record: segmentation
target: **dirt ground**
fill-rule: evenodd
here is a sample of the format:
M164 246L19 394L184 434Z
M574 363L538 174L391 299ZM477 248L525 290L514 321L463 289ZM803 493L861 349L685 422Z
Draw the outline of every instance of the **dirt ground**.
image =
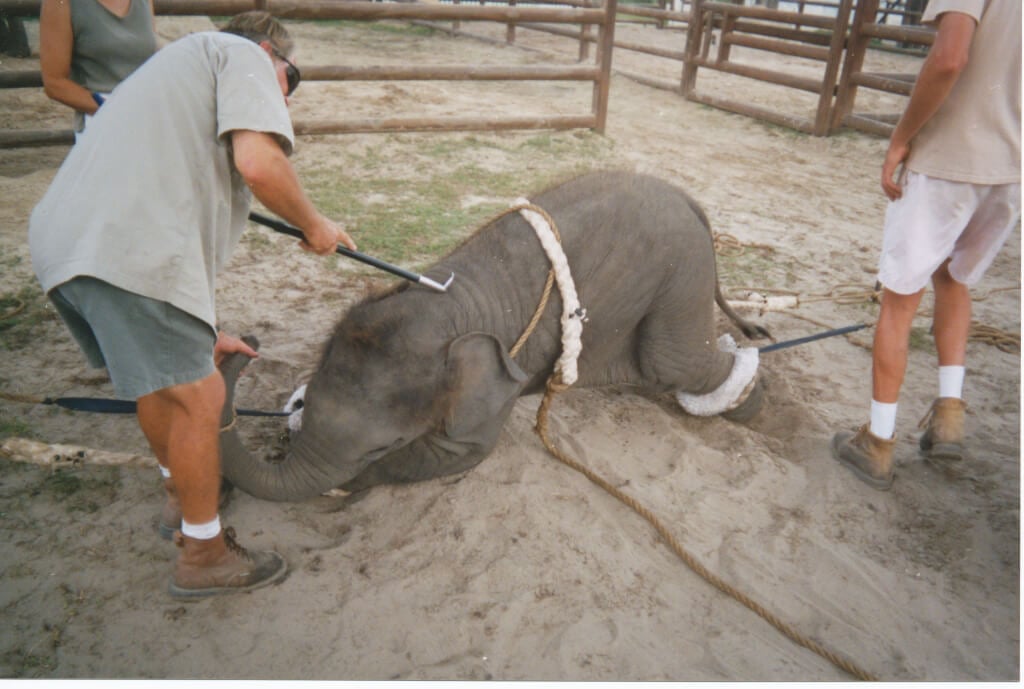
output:
M48 468L0 459L0 678L150 678L155 679L837 681L851 678L695 575L635 513L547 454L532 428L539 397L521 399L493 455L462 477L376 489L356 499L320 498L301 504L268 503L237 493L222 515L247 546L275 548L289 559L290 575L276 588L182 605L165 593L175 549L154 532L162 494L156 469L130 466ZM828 455L831 434L867 421L871 329L762 355L768 402L748 426L685 415L671 399L627 390L572 389L555 399L551 421L553 440L658 515L699 562L808 637L884 680L1017 680L1019 676L1019 354L980 340L969 343L966 385L970 457L959 467L932 467L917 455L917 423L938 391L927 295L915 328L897 430L897 481L885 494L865 487ZM877 181L885 141L854 132L818 139L699 105L616 75L605 137L579 132L317 136L301 138L293 160L304 179L334 174L341 188L370 173L429 180L436 166L470 159L487 176L518 175L515 194L531 194L555 172L612 167L653 173L687 188L704 206L716 231L735 237L744 254L719 257L726 294L741 301L749 291L790 290L800 304L781 311L748 314L783 340L853 323L872 323L878 307L870 302L885 202ZM260 336L263 354L239 384L238 406L277 410L309 373L325 337L346 306L390 279L338 261L324 261L251 229L220 281L217 309L227 330ZM68 149L49 147L0 153L0 295L5 311L25 301L28 316L0 333L0 393L112 397L106 377L88 368L58 320L37 295L26 243L27 219ZM304 84L293 100L293 117L583 113L590 109L590 88L551 81L506 85L347 82ZM520 48L436 34L299 23L292 26L305 64L540 64L572 60L577 46L566 39L520 30ZM133 417L77 413L0 400L0 433L121 453L149 454ZM1019 227L976 292L976 322L1019 335L1021 243ZM813 114L814 100L763 83L701 72L698 87L804 116ZM17 90L0 98L0 126L66 127L71 115L33 90ZM615 65L674 80L680 65L622 52ZM284 432L281 421L244 421L243 433L254 447ZM620 37L681 46L680 34L624 25ZM914 72L917 59L883 52L872 56L880 72ZM160 20L167 38L209 25L203 20ZM897 113L902 102L865 93L861 109ZM482 199L470 180L455 205L470 209ZM380 204L402 204L401 183L374 196ZM33 69L33 59L0 62L2 69ZM758 54L759 64L803 66ZM528 143L538 150L535 161L520 157ZM478 29L499 38L504 28Z

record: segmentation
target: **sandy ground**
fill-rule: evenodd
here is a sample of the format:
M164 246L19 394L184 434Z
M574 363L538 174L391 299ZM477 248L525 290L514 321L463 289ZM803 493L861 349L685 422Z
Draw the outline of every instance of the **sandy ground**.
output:
M493 455L462 477L375 489L358 498L275 505L237 493L222 515L248 546L276 548L290 560L290 577L273 589L182 605L165 594L174 549L153 530L162 494L155 469L79 466L58 470L0 461L0 677L61 678L516 680L846 680L850 677L698 578L635 513L547 454L531 428L539 397L521 399ZM555 400L551 422L554 441L658 515L698 561L810 638L885 680L1017 680L1019 675L1019 354L971 341L966 388L971 457L960 467L934 468L918 457L916 425L938 390L932 348L927 337L930 294L922 307L898 421L897 480L890 493L874 492L837 465L827 450L832 432L865 422L869 397L870 329L762 356L768 403L749 426L686 416L670 399L626 390L571 390ZM582 167L618 167L654 173L688 188L705 206L715 228L747 245L749 262L721 260L725 290L736 299L750 286L784 286L802 297L795 309L752 315L782 340L874 318L877 306L829 297L849 284L862 293L871 289L885 203L876 180L885 141L855 132L820 140L698 105L620 77L613 80L607 135L596 147L565 147ZM308 372L342 309L388 278L304 255L275 237L262 244L244 242L220 284L219 309L225 328L260 335L264 354L239 385L239 406L278 409ZM380 84L305 84L292 103L296 120L334 112L362 116L588 111L590 89L550 82L501 87L486 97L464 85ZM305 63L542 63L576 54L572 41L520 31L524 50L446 36L429 37L296 25ZM52 312L39 319L25 340L0 339L0 391L22 394L112 396L103 376L89 370ZM43 147L0 154L1 296L10 297L33 285L25 237L28 216L67 150ZM533 133L327 136L302 139L294 158L301 175L311 175L345 152L373 149L379 165L409 170L432 162L422 142L459 146L488 170L503 171L498 144L526 140ZM3 433L118 452L148 452L132 417L90 415L0 400ZM1020 234L1017 230L976 293L978 323L1019 334ZM65 126L69 115L32 91L13 91L0 100L0 126ZM807 116L815 104L775 87L701 74L700 86ZM679 66L620 53L615 63L674 80ZM281 423L248 421L242 432L255 444L282 432ZM619 35L682 44L678 34L624 26ZM881 71L913 71L919 61L881 53ZM521 193L530 194L544 168L522 178ZM168 35L202 24L163 20ZM867 93L864 108L899 109ZM30 68L34 61L5 60L3 68ZM562 132L551 139L572 144L581 135Z

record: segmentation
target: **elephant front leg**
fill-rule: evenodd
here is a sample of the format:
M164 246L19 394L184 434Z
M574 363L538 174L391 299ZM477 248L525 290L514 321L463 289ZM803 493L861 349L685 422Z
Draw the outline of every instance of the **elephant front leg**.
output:
M340 488L348 492L357 492L378 485L417 482L464 472L479 464L493 449L493 443L487 446L450 440L442 435L432 435L421 438L372 464L355 478Z

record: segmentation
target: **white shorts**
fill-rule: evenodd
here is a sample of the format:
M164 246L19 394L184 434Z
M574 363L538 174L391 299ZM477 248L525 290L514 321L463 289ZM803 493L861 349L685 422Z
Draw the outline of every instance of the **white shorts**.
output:
M978 282L993 261L1021 217L1021 184L983 185L943 180L908 171L904 182L902 198L889 204L886 213L878 279L887 289L900 294L913 294L925 288L933 273L948 259L952 259L948 270L954 279L969 286Z

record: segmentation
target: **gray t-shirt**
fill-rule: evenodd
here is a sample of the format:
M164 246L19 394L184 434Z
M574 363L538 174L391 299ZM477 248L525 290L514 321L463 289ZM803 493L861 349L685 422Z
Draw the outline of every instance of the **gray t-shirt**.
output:
M71 80L93 92L108 94L157 50L157 42L149 0L131 0L128 12L120 18L96 0L76 0L69 5L74 38L69 75ZM74 114L74 128L77 133L84 130L85 116L77 110Z
M245 227L252 194L232 163L229 131L249 130L273 133L288 155L293 147L293 130L271 59L262 48L247 39L214 31L189 35L163 48L119 86L117 96L104 105L90 124L90 133L74 146L29 220L29 238L34 270L46 292L77 276L92 276L126 290L169 303L215 326L215 276L230 256Z
M124 17L119 17L95 0L76 0L70 4L71 25L75 35L70 68L70 79L91 91L107 93L128 76L157 50L157 39L153 27L153 20L148 0L132 0Z

